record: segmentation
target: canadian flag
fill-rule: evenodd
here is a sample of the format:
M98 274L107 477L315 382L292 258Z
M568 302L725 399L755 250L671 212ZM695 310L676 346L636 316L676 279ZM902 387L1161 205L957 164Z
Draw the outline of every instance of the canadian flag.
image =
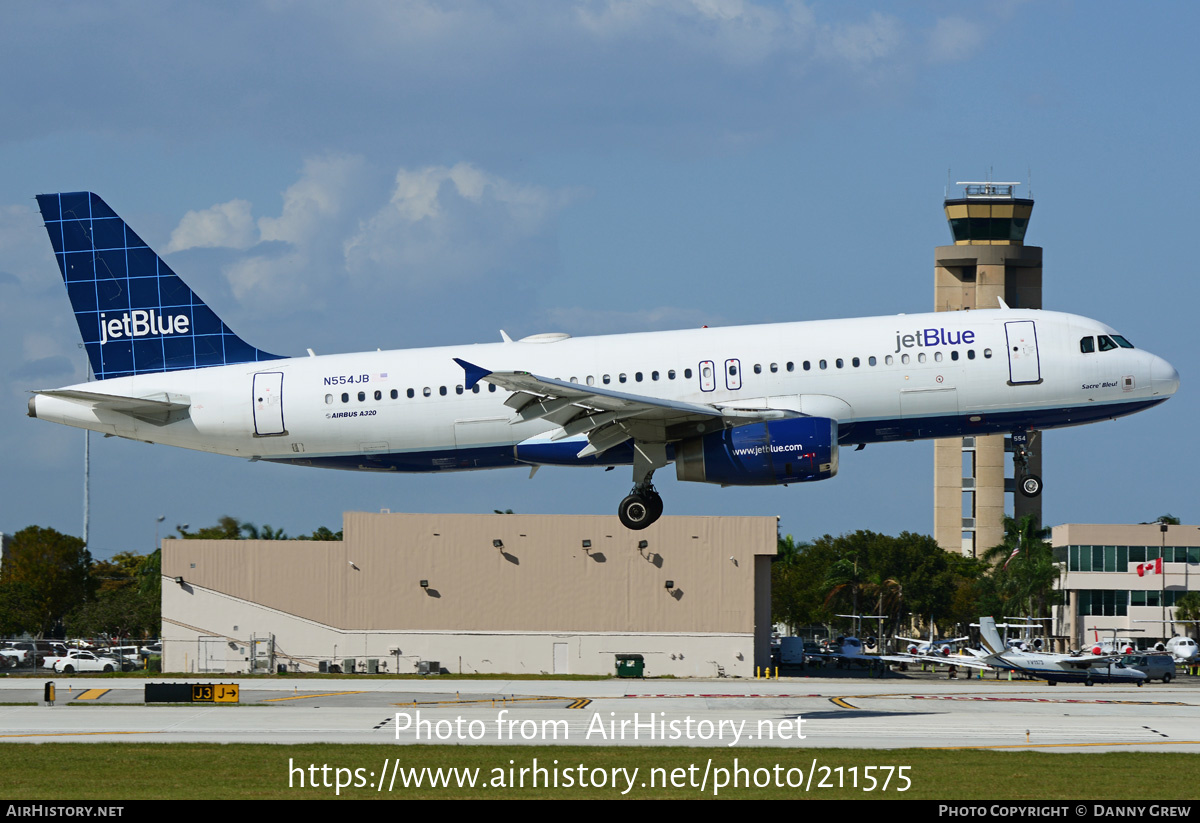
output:
M1144 577L1147 573L1154 574L1162 574L1162 561L1161 557L1152 561L1137 565L1137 572L1139 577Z

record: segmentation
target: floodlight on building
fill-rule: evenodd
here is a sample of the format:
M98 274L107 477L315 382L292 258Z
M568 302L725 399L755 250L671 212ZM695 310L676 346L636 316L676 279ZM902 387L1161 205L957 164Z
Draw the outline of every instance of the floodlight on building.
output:
M181 586L184 584L184 580L182 576L177 576L172 579L175 583Z
M429 585L429 581L427 579L424 579L420 580L420 587L424 589L428 589Z
M503 549L503 541L500 539L494 539L492 542L493 547L500 549Z
M637 546L639 550L647 549L648 545L648 541L643 539L638 542Z
M665 588L668 590L673 590L675 587L675 582L672 580L665 580Z
M583 549L590 549L592 545L590 539L583 539L581 543Z

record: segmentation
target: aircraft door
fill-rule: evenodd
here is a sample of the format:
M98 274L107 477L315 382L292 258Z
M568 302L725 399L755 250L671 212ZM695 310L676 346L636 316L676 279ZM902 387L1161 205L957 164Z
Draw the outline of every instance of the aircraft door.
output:
M1034 384L1041 383L1040 364L1035 325L1034 321L1012 321L1005 324L1010 370L1009 385Z
M253 408L255 431L255 436L274 436L287 434L284 424L282 400L282 390L283 372L268 372L266 373L256 373L253 378Z
M742 380L741 375L740 361L737 359L729 359L725 361L727 390L736 390L740 389Z
M699 374L701 391L710 392L715 390L715 365L713 361L708 360L699 362Z

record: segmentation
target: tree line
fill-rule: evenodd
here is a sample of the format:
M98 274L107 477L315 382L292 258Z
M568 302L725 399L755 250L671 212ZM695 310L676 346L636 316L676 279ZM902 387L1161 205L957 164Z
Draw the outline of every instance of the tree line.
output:
M143 555L130 551L119 552L108 560L94 561L82 539L48 528L30 526L14 534L0 570L0 637L16 637L27 633L35 637L106 637L115 639L157 637L161 629L161 549ZM179 539L289 539L283 531L224 516L215 525L189 532L187 525L176 527ZM323 526L299 539L341 541L342 533Z

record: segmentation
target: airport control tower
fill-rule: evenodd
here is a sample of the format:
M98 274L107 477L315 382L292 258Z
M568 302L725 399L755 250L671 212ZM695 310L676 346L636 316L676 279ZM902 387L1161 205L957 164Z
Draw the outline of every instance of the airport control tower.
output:
M1000 308L999 297L1011 308L1042 308L1042 248L1024 244L1034 200L1014 196L1019 183L961 182L962 196L947 195L944 206L954 244L935 248L935 311L953 311ZM974 556L1003 541L1002 517L1006 511L1006 493L1014 493L1014 517L1019 518L1033 513L1041 523L1041 497L1027 497L1014 489L1014 480L1006 479L1007 455L1012 449L1010 438L996 435L935 440L934 538L944 549ZM1032 433L1026 472L1041 476L1042 433Z

